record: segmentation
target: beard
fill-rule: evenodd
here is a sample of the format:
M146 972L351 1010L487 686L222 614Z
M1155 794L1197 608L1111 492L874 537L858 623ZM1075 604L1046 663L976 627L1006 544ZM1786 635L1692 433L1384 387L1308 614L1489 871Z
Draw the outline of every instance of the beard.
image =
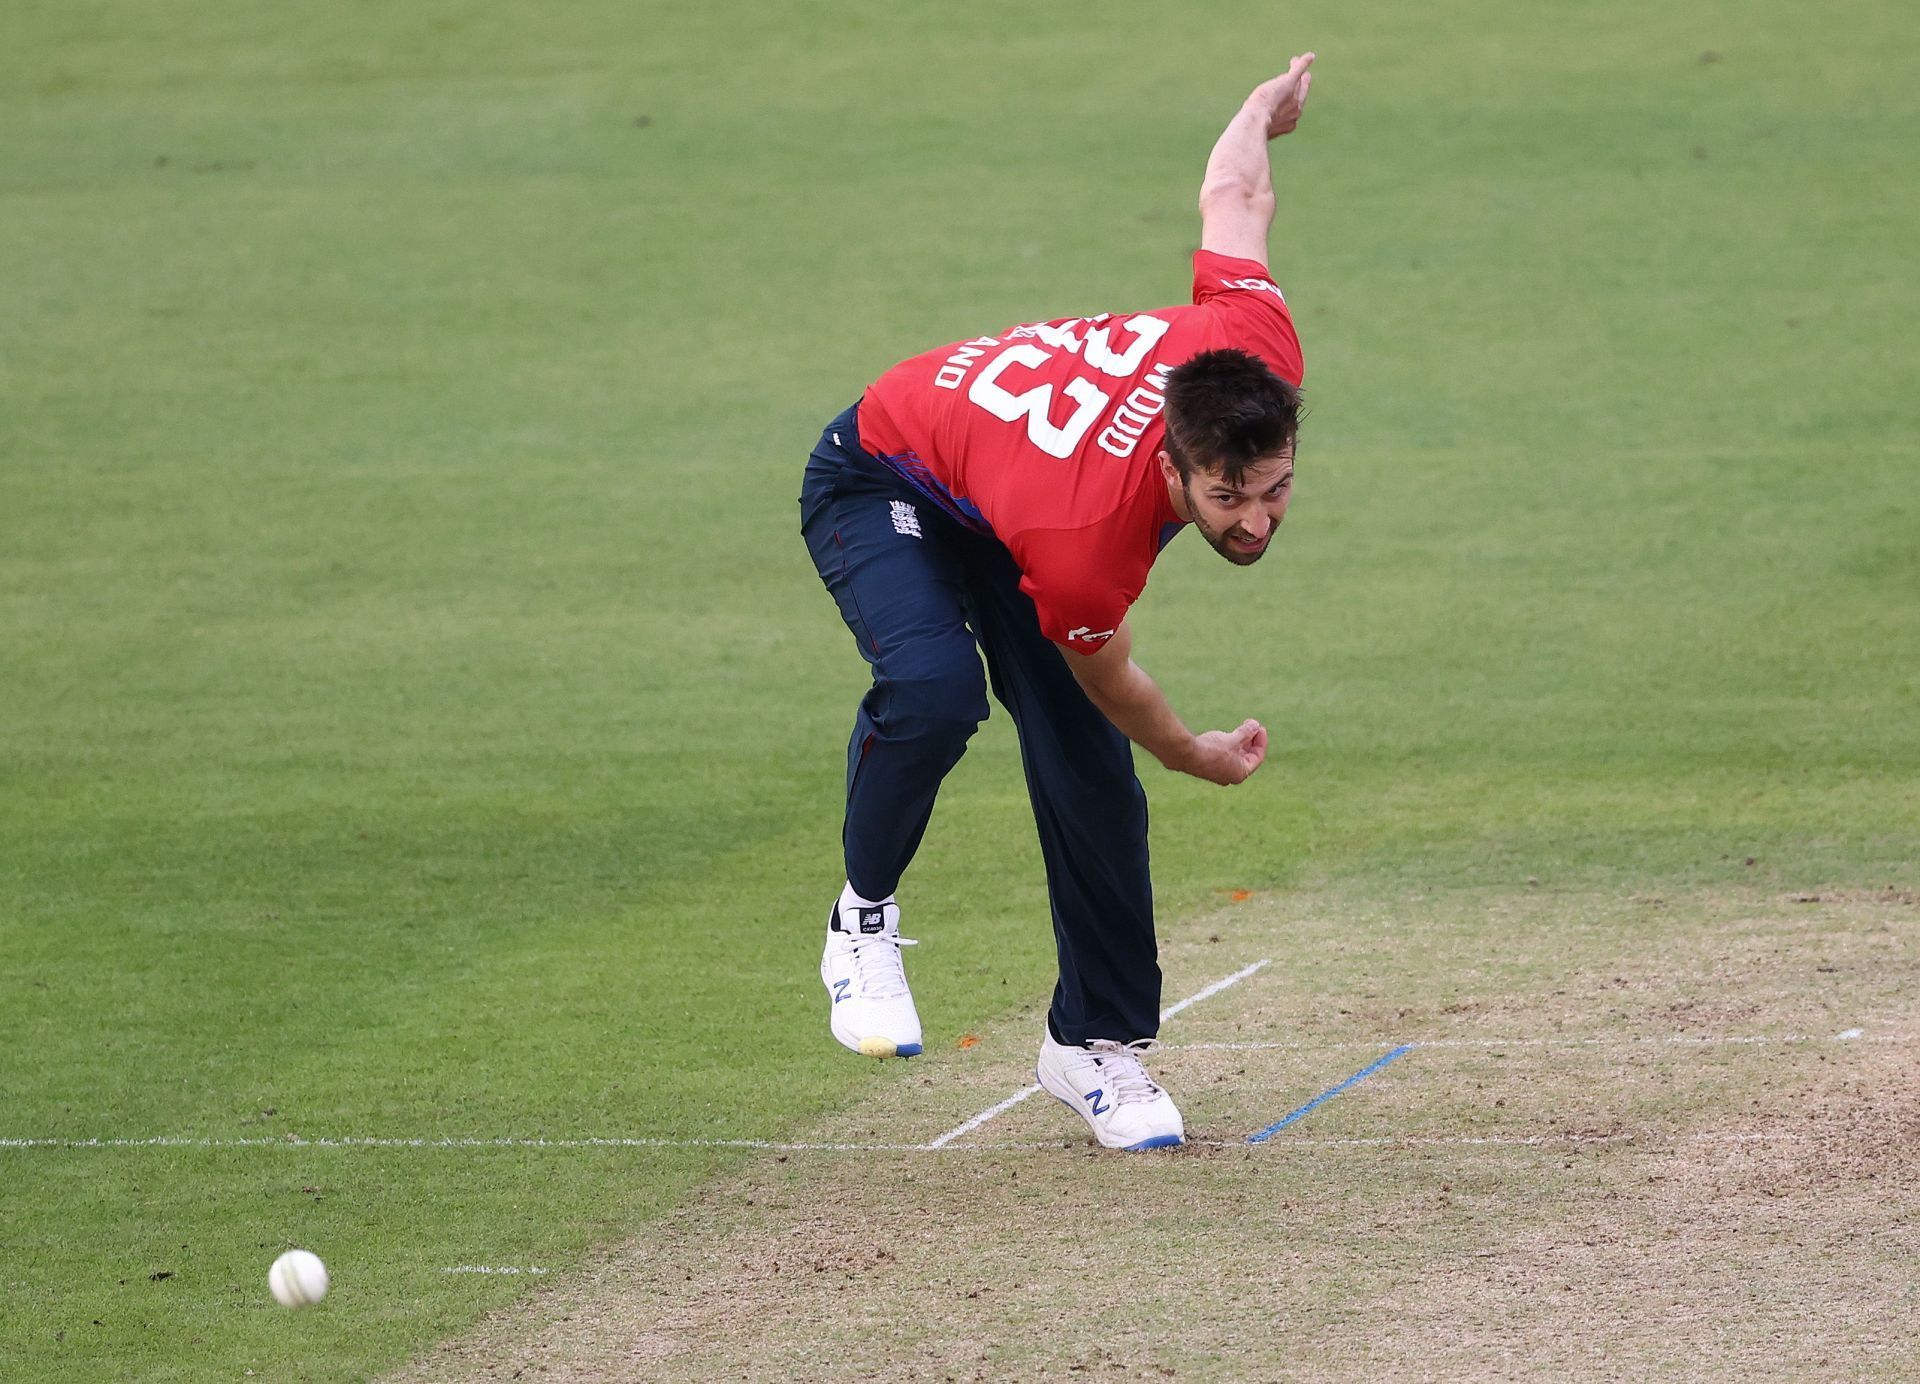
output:
M1269 528L1265 541L1257 548L1234 547L1233 538L1248 539L1252 537L1236 526L1223 530L1215 529L1204 519L1191 491L1190 484L1183 481L1183 489L1193 524L1214 550L1231 563L1241 566L1249 566L1260 560L1271 546L1278 524Z

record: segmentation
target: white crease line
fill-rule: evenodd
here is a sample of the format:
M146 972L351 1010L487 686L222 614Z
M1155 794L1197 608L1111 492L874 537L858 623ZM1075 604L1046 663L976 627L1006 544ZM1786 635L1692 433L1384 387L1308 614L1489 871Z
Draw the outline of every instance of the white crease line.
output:
M452 1138L340 1137L216 1138L177 1136L157 1136L144 1138L0 1138L0 1148L123 1148L168 1147L216 1149L241 1148L414 1149L576 1149L613 1148L694 1149L703 1148L760 1150L780 1152L920 1152L921 1144L788 1142L754 1139L630 1137L538 1138Z
M0 1149L102 1149L182 1148L214 1150L259 1148L286 1149L466 1150L511 1149L578 1151L598 1149L641 1149L662 1150L737 1149L786 1153L919 1153L938 1151L923 1143L875 1142L791 1142L756 1139L629 1137L536 1138L455 1138L347 1137L216 1138L176 1136L76 1139L0 1137ZM1060 1140L961 1146L955 1153L985 1148L1007 1151L1059 1148L1074 1141Z
M929 1151L937 1151L995 1118L1040 1091L1041 1087L1036 1083L1022 1089L927 1143L924 1147Z
M1038 1083L1029 1085L928 1142L924 1147L928 1150L938 1150L985 1124L1040 1091ZM1271 958L1263 958L1234 973L1210 984L1194 994L1162 1010L1159 1020L1164 1023L1187 1008L1219 993L1256 973L1270 963Z
M495 1276L516 1276L521 1275L540 1276L548 1273L547 1269L540 1267L499 1266L479 1265L462 1265L458 1266L443 1267L440 1271L444 1274L465 1274Z
M1191 1006L1207 999L1248 978L1270 964L1270 958L1263 958L1222 979L1212 983L1194 994L1164 1009L1160 1015L1160 1021L1164 1023Z
M1418 1049L1549 1047L1619 1047L1652 1045L1721 1046L1816 1043L1838 1041L1902 1044L1915 1043L1916 1035L1866 1035L1863 1030L1853 1029L1831 1036L1796 1034L1770 1035L1679 1035L1636 1037L1461 1039L1409 1039L1404 1042ZM1203 1042L1161 1044L1163 1051L1224 1051L1378 1049L1384 1040L1373 1039L1329 1042L1297 1041Z
M949 1145L890 1143L791 1143L763 1140L632 1138L531 1139L320 1138L309 1140L267 1139L203 1139L164 1136L141 1139L0 1139L0 1148L40 1148L85 1149L179 1147L218 1149L243 1148L353 1148L459 1150L502 1148L581 1150L602 1148L689 1149L724 1147L782 1152L979 1153L1031 1152L1092 1147L1085 1137L1063 1137L1050 1140ZM1791 1132L1713 1132L1684 1136L1623 1132L1603 1135L1562 1134L1525 1136L1405 1135L1319 1138L1301 1135L1272 1141L1261 1148L1385 1148L1438 1146L1543 1147L1589 1144L1684 1141L1707 1143L1817 1142L1817 1136ZM1244 1149L1246 1141L1194 1138L1188 1143L1216 1149ZM444 1272L485 1272L480 1266L460 1266Z

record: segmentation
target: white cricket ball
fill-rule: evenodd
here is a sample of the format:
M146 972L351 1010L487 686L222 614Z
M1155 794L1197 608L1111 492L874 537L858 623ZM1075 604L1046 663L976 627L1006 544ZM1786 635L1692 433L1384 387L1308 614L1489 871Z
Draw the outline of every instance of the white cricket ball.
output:
M276 1300L286 1307L295 1308L319 1301L328 1290L329 1276L325 1265L317 1255L302 1249L286 1251L274 1261L268 1276L269 1287Z

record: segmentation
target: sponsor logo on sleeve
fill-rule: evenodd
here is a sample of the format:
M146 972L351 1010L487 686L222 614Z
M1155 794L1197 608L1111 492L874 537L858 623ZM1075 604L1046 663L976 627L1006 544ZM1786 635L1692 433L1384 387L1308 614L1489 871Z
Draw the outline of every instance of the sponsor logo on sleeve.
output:
M1241 279L1222 279L1221 283L1225 288L1271 293L1284 305L1286 301L1282 292L1275 284L1268 280L1259 278L1243 278Z
M1097 648L1111 638L1117 631L1117 627L1101 631L1095 631L1088 627L1078 627L1068 632L1068 642L1085 644L1090 648Z

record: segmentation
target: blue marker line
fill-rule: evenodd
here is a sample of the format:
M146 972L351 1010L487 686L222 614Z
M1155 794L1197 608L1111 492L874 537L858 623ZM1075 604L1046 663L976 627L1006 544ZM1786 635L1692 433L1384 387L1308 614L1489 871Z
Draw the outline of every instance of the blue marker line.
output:
M1409 1044L1394 1049L1363 1069L1289 1113L1275 1123L1247 1138L1249 1144L1263 1143L1281 1130L1302 1118L1322 1104L1352 1087L1398 1058L1413 1050L1415 1045Z

